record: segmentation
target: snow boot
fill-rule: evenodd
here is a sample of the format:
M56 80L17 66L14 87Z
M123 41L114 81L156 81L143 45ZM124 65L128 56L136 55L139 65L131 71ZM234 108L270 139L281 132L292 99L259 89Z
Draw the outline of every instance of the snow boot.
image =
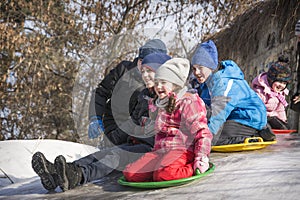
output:
M82 171L80 167L73 163L67 163L65 157L61 155L57 157L56 158L54 164L55 168L59 178L58 179L58 184L63 191L68 191L66 190L72 189L79 185L82 179Z
M263 128L262 130L258 131L258 135L263 138L264 141L274 141L276 139L276 135L273 132L270 126L268 124L267 127Z
M36 152L32 157L32 166L33 170L37 173L41 180L41 182L44 188L50 191L54 191L58 185L58 176L55 170L54 164L49 161L45 158L44 154L40 152Z

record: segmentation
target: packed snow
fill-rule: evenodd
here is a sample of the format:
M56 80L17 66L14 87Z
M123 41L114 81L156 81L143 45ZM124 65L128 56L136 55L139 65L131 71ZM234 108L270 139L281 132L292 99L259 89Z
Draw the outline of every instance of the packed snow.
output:
M212 173L202 179L189 184L177 187L150 190L136 189L119 185L117 181L122 174L119 172L103 178L98 181L80 186L75 189L63 192L58 187L54 193L49 193L42 185L39 178L31 168L31 157L35 152L40 151L44 153L47 159L53 162L56 156L60 155L64 155L69 162L99 150L97 148L82 144L57 140L14 140L0 142L0 199L84 199L116 199L120 200L137 199L149 200L156 199L204 199L208 200L221 199L276 199L298 200L300 195L300 134L293 135L278 135L277 143L271 145L259 150L230 153L223 153L211 152L210 161L215 164L216 168Z

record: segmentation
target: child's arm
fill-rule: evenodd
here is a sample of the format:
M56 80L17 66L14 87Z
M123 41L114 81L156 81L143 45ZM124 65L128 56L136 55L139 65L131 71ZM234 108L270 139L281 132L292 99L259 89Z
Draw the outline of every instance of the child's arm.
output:
M193 170L199 169L201 173L204 173L209 167L209 161L208 157L210 153L211 149L211 145L212 135L208 128L207 126L207 128L203 128L198 131L195 137L194 151L195 155L193 168L195 169Z
M189 130L193 138L194 152L195 154L194 169L198 168L202 174L204 172L209 168L208 161L208 157L210 153L211 149L212 134L211 133L208 128L206 114L206 110L204 102L199 98L199 100L197 97L197 101L187 102L183 110L183 116L185 120L186 126Z

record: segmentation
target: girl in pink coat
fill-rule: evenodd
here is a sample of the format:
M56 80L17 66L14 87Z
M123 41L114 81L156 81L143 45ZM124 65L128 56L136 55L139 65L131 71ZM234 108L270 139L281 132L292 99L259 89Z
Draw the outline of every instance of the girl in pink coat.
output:
M164 63L156 72L155 77L155 91L158 97L155 104L158 114L155 123L155 129L156 133L153 151L147 153L135 162L128 165L123 172L127 181L134 182L157 181L175 180L192 176L197 168L203 173L209 168L209 157L211 146L212 135L208 128L206 114L205 104L200 98L197 93L189 93L185 85L189 74L190 64L187 59L179 58L174 58Z
M291 80L291 71L286 59L281 58L276 62L270 63L269 71L259 74L252 82L252 86L264 103L267 109L268 123L273 129L289 129L288 126L286 112L285 108L288 106L285 96L288 95L288 91L287 86Z

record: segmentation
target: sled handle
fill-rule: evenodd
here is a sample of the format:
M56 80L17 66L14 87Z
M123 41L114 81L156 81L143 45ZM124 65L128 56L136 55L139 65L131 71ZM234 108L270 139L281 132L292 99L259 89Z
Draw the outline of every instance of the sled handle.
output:
M244 141L245 144L248 144L250 139L251 140L257 139L259 143L260 142L264 142L262 138L260 137L249 137L251 138L246 138Z

